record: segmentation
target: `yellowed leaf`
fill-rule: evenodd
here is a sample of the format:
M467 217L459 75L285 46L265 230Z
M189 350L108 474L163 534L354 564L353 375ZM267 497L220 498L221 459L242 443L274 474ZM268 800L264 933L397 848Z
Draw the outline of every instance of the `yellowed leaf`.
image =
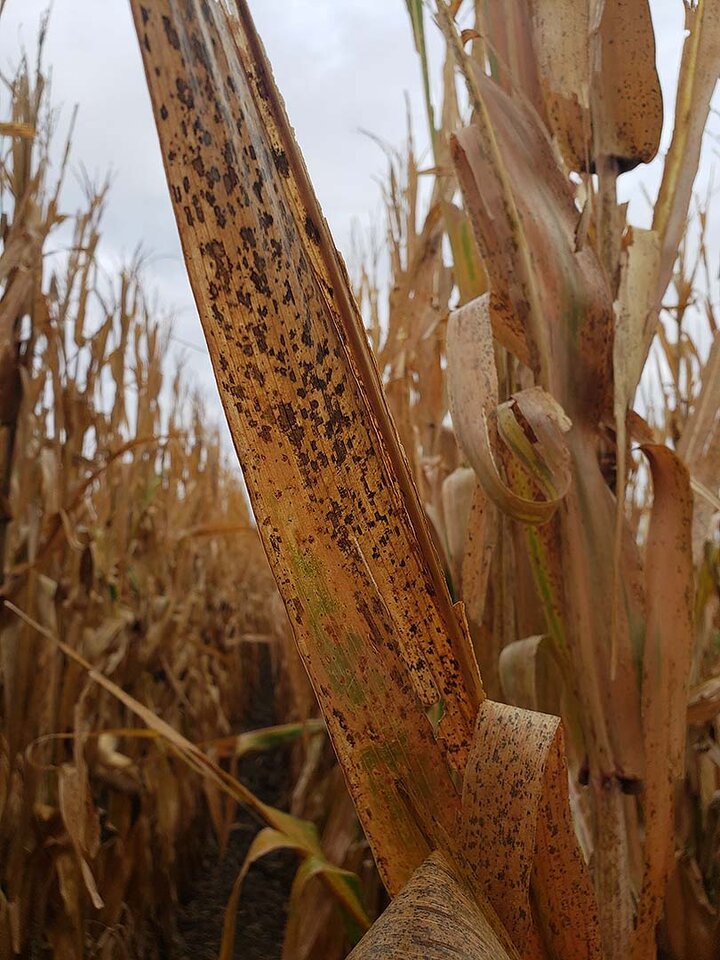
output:
M219 4L136 1L132 4L171 192L192 283L226 411L262 537L298 641L384 880L397 891L428 853L428 840L442 828L452 835L460 800L450 770L462 770L476 704L483 696L472 650L452 607L422 511L381 392L379 380L345 274L323 220L245 3L231 16ZM443 715L436 736L425 712L442 701ZM417 790L425 781L434 784L431 792ZM426 597L419 613L417 595Z

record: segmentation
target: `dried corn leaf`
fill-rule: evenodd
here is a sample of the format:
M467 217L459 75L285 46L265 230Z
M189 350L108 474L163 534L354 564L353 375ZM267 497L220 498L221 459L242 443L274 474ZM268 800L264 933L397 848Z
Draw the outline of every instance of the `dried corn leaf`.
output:
M675 784L684 772L686 720L689 676L693 642L693 570L691 545L692 497L687 469L675 453L662 445L647 445L642 448L649 460L653 481L654 497L646 550L645 570L648 613L643 666L642 699L646 762L644 874L631 955L635 960L645 960L654 948L655 927L660 917L667 879L674 862L673 801Z
M658 150L663 121L662 95L656 65L656 47L649 0L590 0L591 19L588 38L591 60L590 98L592 106L593 152L596 162L602 157L612 158L621 172L652 160ZM593 18L601 10L598 36L594 35Z
M490 503L481 485L476 485L468 521L462 567L463 599L469 620L478 625L482 622L493 550L498 536L497 529L498 523L497 514L494 505Z
M611 157L623 171L652 159L658 149L663 117L661 90L655 64L655 42L648 0L528 0L532 13L532 33L551 130L558 140L567 163L575 169L592 169L599 157Z
M476 122L454 137L453 157L466 204L490 279L490 313L500 315L492 324L495 334L500 325L525 339L538 384L550 392L572 418L596 420L607 401L611 380L613 314L608 285L596 256L588 244L576 251L575 232L578 216L570 183L562 173L543 129L523 104L506 96L493 82L476 71L468 79L476 98Z
M512 642L502 649L499 659L499 673L504 697L508 703L529 710L539 710L537 677L540 659L547 651L550 642L548 636L538 635Z
M657 314L655 310L654 289L659 266L660 254L659 240L655 231L632 228L623 258L621 280L616 311L613 363L614 371L614 396L616 423L624 423L627 409L632 403L656 328Z
M435 852L415 872L407 885L349 956L348 960L464 960L518 960L519 954L496 929L497 919L493 924L491 908L480 906L467 890L445 857Z
M670 281L680 242L685 228L692 191L699 162L703 136L710 109L710 103L720 71L720 0L699 0L695 3L685 1L685 22L686 34L680 69L673 136L665 162L662 182L654 210L653 227L661 240L661 258L657 281L656 299L659 304Z
M522 953L540 937L551 955L561 960L601 959L600 933L592 883L577 843L570 813L561 723L559 718L523 710L487 700L481 706L463 788L463 847L485 894ZM502 777L487 776L487 756L494 756L504 773Z
M587 169L592 153L592 133L589 113L590 101L590 29L591 3L572 0L527 0L528 12L525 30L532 24L533 50L538 62L539 73L550 129L557 138L566 161L574 169Z
M266 550L360 814L386 884L396 892L428 853L433 838L452 833L460 804L450 770L463 768L474 710L482 695L472 651L453 610L408 470L392 425L344 271L320 213L245 2L233 16L217 2L136 0L132 4L171 192L190 275L228 418ZM439 703L444 707L437 740L425 712Z
M720 377L720 334L716 332L702 375L702 386L678 445L678 452L687 465L693 480L700 483L716 496L720 485ZM711 518L716 509L709 497L696 492L694 500L693 521L693 555L697 564L701 560L704 544L710 535Z
M301 877L301 888L310 876L318 876L328 885L333 888L342 888L340 898L352 919L362 931L368 930L370 924L351 879L352 875L329 864L324 858L308 856L306 847L293 841L286 834L266 827L256 835L249 848L240 871L234 883L225 911L220 950L219 960L230 960L234 957L235 943L236 917L243 883L251 866L259 859L278 850L292 850L304 858L293 885L294 890Z
M58 772L58 791L60 812L77 856L83 880L94 907L100 910L104 905L91 870L86 858L94 859L98 851L100 836L99 816L92 803L86 776L77 767L67 764L62 764Z
M452 568L452 579L456 596L462 596L462 567L469 522L477 481L474 470L468 467L459 467L445 478L442 485L442 500L444 524L446 535L447 549Z
M288 920L286 928L284 950L292 945L292 941L297 939L294 927L307 925L308 917L302 918L298 916L301 904L301 898L311 880L318 878L331 888L340 885L351 895L344 897L347 903L353 895L356 899L358 909L351 913L346 907L344 918L351 946L355 944L370 927L370 923L360 905L358 879L356 875L336 867L329 867L327 863L313 857L306 857L296 873L291 890L288 906Z

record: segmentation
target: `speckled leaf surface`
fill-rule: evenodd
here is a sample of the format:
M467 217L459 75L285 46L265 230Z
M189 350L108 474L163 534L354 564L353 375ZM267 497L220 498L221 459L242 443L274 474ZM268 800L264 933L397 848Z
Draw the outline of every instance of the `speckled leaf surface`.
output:
M592 883L576 840L570 813L562 732L559 718L486 700L480 708L472 751L466 773L463 792L463 847L481 886L521 953L535 955L537 941L544 943L550 956L563 960L601 960L600 933ZM504 772L501 777L488 776L488 758Z
M662 96L655 61L655 44L648 0L528 0L527 25L530 20L547 115L569 165L575 169L589 169L601 157L612 157L622 169L629 169L641 162L647 162L657 153L663 118Z
M460 806L452 772L463 770L476 707L483 695L473 657L446 590L417 497L386 406L344 270L321 215L245 3L233 15L218 3L198 0L133 0L132 6L159 133L169 186L191 281L229 423L263 541L360 816L388 889L396 893L441 838L453 834ZM443 716L435 733L426 713L441 703Z

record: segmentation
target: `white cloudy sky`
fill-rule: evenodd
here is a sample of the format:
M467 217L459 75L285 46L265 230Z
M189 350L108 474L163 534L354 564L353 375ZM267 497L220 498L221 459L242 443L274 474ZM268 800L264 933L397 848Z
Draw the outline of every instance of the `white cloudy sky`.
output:
M359 131L365 128L393 145L400 145L405 135L405 93L415 109L418 142L425 142L418 70L404 0L249 0L322 204L341 251L348 253L351 225L357 219L364 225L381 220L378 187L373 178L384 171L384 159L377 145ZM80 109L74 145L76 169L80 162L99 180L108 169L113 171L113 187L104 229L104 255L110 265L129 257L139 241L156 256L148 273L164 304L175 308L174 333L180 339L201 346L202 336L187 284L163 175L151 112L127 0L53 0L46 60L52 66L53 100L64 107L66 118L76 102ZM22 45L32 49L38 23L49 0L8 0L0 25L0 68L6 73L19 56ZM682 36L682 0L652 0L658 40L658 62L665 89L671 91L677 72ZM211 408L217 409L208 360L200 350L187 353L194 377L207 389ZM70 210L80 201L79 187L72 181L65 197ZM660 165L642 174L653 190ZM636 184L628 182L625 190L638 198L637 217L643 216Z

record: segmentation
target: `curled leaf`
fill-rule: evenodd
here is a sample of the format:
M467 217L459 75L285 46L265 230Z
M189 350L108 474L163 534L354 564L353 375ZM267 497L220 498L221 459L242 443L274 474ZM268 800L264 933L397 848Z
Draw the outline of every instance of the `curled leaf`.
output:
M488 899L521 952L538 937L548 945L550 955L561 960L600 960L601 954L598 917L591 880L578 846L570 813L562 730L559 718L520 709L486 700L480 709L463 788L463 837L465 854ZM487 760L490 756L501 775L488 775ZM535 910L531 909L531 885Z
M350 955L348 960L450 960L455 957L464 960L518 960L519 955L509 942L491 908L486 903L481 906L462 881L449 861L440 852L435 852L415 871L409 882Z
M459 441L483 488L498 507L516 519L533 524L545 523L550 519L567 491L570 482L569 459L562 435L571 425L555 399L538 387L516 393L508 402L498 405L498 383L489 313L489 296L483 296L452 313L449 318L447 336L447 374L450 411ZM503 479L495 452L500 438L544 495L544 499L532 499L519 494Z

